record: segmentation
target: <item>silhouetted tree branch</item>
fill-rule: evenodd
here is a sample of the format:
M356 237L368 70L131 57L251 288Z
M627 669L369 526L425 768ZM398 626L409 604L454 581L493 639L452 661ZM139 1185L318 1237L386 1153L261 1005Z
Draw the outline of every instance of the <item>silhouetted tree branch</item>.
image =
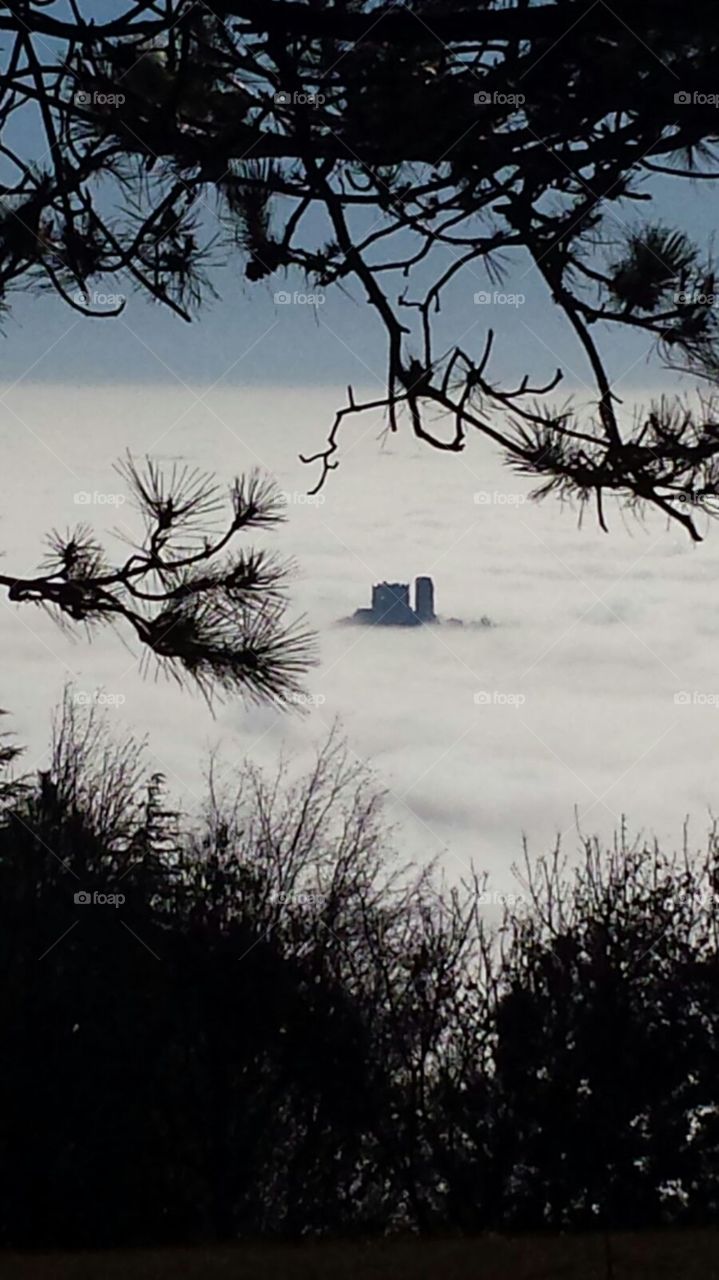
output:
M301 687L301 681L313 659L313 638L300 623L287 624L285 590L291 565L262 550L233 549L237 536L255 529L271 529L285 517L275 486L256 472L235 481L226 496L212 477L187 467L174 467L167 475L149 458L141 468L129 457L118 469L127 483L145 528L126 559L112 563L90 527L84 524L63 533L55 531L48 537L48 553L36 577L0 574L0 584L13 602L41 604L61 623L84 626L90 632L104 625L127 625L145 648L145 658L180 682L195 684L210 703L215 696L241 694L252 699L286 703Z
M428 447L459 452L474 432L496 441L511 461L539 480L538 494L560 492L593 504L605 528L607 494L639 510L652 505L699 539L696 515L715 513L717 438L711 412L696 407L678 436L675 405L651 406L640 423L626 423L602 352L601 333L618 326L643 333L664 364L716 382L719 366L713 261L678 231L637 215L652 197L646 176L655 171L683 180L716 178L715 66L719 45L708 0L585 6L575 0L529 6L418 0L401 6L355 0L306 4L281 0L222 0L198 6L189 0L169 0L163 7L138 2L104 23L58 3L26 5L0 16L8 40L0 98L0 125L34 112L46 137L48 160L38 167L8 144L2 148L8 174L0 223L0 289L3 296L29 280L91 315L89 282L119 276L188 320L202 299L213 294L213 264L229 246L241 252L250 282L295 268L320 287L353 284L388 336L387 391L377 402L393 431L404 421ZM519 263L527 265L579 344L596 390L596 412L586 421L546 400L562 374L549 368L534 396L521 372L513 392L488 377L486 333L478 351L436 347L435 322L451 283L481 268L493 284ZM320 485L339 459L341 421L362 409L351 398L320 453ZM615 206L628 230L617 247Z

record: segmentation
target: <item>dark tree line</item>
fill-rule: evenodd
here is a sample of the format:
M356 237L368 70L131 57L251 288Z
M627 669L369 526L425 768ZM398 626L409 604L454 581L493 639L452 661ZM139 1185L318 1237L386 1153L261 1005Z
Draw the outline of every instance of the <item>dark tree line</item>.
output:
M575 872L565 869L558 852L526 867L501 923L491 924L483 881L448 887L432 868L419 872L392 860L379 796L334 736L306 779L266 779L248 765L228 785L212 770L203 812L182 816L168 800L162 777L146 772L137 742L115 743L95 715L78 711L69 692L54 733L52 766L44 773L3 785L0 829L0 1242L17 1246L92 1246L277 1236L457 1230L621 1227L714 1222L719 1207L718 854L714 833L701 857L630 844L623 832L611 850L587 841ZM75 901L75 895L124 895L123 903Z
M93 315L92 286L125 280L186 320L213 289L213 266L238 250L246 281L257 283L296 269L319 287L354 287L387 335L387 389L371 406L357 401L351 389L323 448L307 460L320 463L319 484L338 461L342 422L369 407L383 407L392 431L406 418L415 435L437 449L459 451L475 431L495 441L512 465L539 479L539 490L592 502L603 527L607 494L638 510L653 505L698 539L697 514L715 514L719 485L719 435L713 398L694 411L663 401L627 423L602 350L606 333L637 331L666 364L717 383L717 321L712 254L652 214L652 180L669 174L679 187L716 181L718 33L710 0L618 0L613 4L408 0L403 5L365 0L205 0L134 0L107 17L85 0L18 0L0 6L5 52L0 79L3 179L0 227L0 289L5 299L27 282L55 290L75 309ZM563 372L548 365L535 380L520 369L511 385L502 385L493 366L494 333L489 326L476 343L442 345L435 322L450 283L462 279L474 293L478 275L496 286L514 266L528 267L577 344L597 396L594 411L551 399ZM38 161L17 142L13 125L32 116L44 137L45 155Z

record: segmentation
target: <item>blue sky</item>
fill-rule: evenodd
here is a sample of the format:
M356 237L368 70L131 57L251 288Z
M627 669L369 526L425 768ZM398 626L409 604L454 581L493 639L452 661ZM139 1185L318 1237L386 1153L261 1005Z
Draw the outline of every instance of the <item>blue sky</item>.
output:
M191 326L133 292L125 280L98 284L98 291L128 293L128 304L120 320L84 319L49 293L12 297L10 313L3 319L3 378L76 384L128 382L213 385L220 378L229 385L345 386L350 382L366 390L381 389L386 365L385 332L357 288L328 290L322 306L275 304L275 291L308 291L300 274L280 274L256 285L245 281L241 254L231 261L219 263L212 276L221 300L208 302ZM446 349L459 340L469 351L480 352L489 325L497 331L496 376L511 381L525 372L541 382L561 363L569 387L589 381L585 359L557 308L548 300L545 287L522 255L514 256L504 290L525 295L523 306L475 305L475 292L494 289L481 265L473 265L456 278L444 297L443 314L438 320L439 345ZM659 194L652 217L682 227L705 243L714 225L714 184L653 178L651 187ZM656 360L647 365L645 338L614 328L597 332L611 372L631 387L652 385L671 387L677 380L662 375ZM618 235L652 210L648 203L613 205L608 227ZM43 142L28 112L14 132L24 154L38 153ZM84 13L105 19L127 7L120 0L85 5ZM390 295L395 297L407 284L398 273L390 282ZM318 216L311 230L313 238L327 238ZM212 232L213 213L207 212L208 232Z
M356 291L327 290L323 305L276 305L273 294L278 291L306 293L309 287L296 272L253 285L245 281L240 253L233 260L219 266L212 277L222 297L205 305L191 326L130 290L126 308L120 320L82 318L50 293L15 295L3 323L4 379L13 380L26 372L34 380L60 382L175 381L179 378L208 385L223 377L232 385L256 384L327 385L336 382L379 387L385 367L385 335L375 315ZM438 326L445 346L458 339L470 349L481 350L488 325L496 328L498 371L509 376L525 368L541 379L560 362L565 366L568 385L588 376L583 357L557 308L547 299L545 287L519 255L502 290L525 295L524 306L474 304L474 292L494 289L480 265L467 269L448 291ZM705 242L711 228L711 185L675 185L657 204L657 217L684 226ZM649 368L644 357L648 344L642 336L613 331L602 334L602 345L617 377L633 365L631 386L658 379L656 362ZM121 293L128 284L108 281L97 288ZM638 213L616 209L632 225Z

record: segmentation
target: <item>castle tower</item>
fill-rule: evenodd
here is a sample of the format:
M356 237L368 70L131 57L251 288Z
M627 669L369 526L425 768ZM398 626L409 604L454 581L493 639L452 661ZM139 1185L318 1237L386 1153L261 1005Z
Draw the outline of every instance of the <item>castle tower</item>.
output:
M415 579L415 611L419 621L424 623L436 621L434 605L434 588L432 578L425 576Z
M383 582L374 586L372 592L372 609L376 616L376 622L388 625L412 625L417 622L410 606L409 591L409 584Z

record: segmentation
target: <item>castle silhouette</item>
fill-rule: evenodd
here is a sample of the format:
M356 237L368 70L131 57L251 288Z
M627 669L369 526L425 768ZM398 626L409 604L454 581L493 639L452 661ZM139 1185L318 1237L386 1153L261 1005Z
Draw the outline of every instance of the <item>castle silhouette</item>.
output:
M381 582L372 587L372 603L370 608L359 608L354 612L353 621L369 625L398 626L415 626L437 621L434 606L434 586L431 577L416 577L415 584L415 608L410 605L410 584Z

